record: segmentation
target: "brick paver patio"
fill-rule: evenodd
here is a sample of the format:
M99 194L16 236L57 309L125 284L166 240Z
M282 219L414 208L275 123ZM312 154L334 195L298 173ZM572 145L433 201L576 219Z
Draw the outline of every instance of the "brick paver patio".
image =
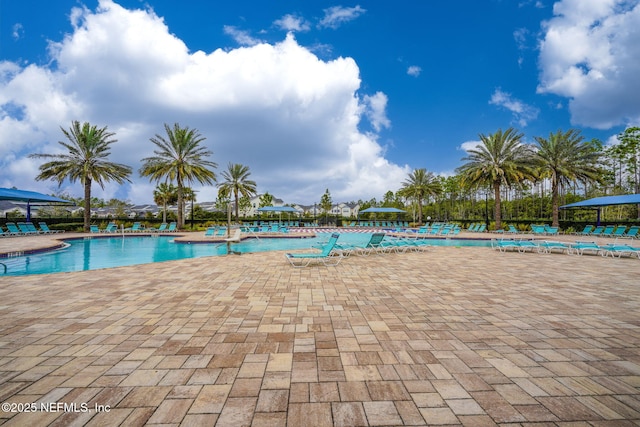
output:
M486 248L435 247L426 252L349 258L337 267L291 268L280 252L204 258L96 271L20 277L0 277L0 401L10 405L0 412L2 426L62 426L73 425L296 426L490 425L640 426L640 262L636 259L616 259L588 256L499 253Z

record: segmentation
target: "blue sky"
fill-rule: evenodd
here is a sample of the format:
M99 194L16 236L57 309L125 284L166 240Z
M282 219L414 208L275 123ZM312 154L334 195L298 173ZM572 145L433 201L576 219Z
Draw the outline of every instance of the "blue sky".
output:
M149 138L163 131L163 124L176 122L200 130L222 171L229 162L248 165L261 193L267 191L289 203L315 203L328 187L335 201L381 198L387 190L396 191L411 170L423 167L437 174L451 175L479 136L512 126L524 133L527 142L560 129L579 128L587 139L598 138L610 144L627 125L640 125L640 2L619 0L474 0L449 2L381 1L350 3L319 1L174 2L170 0L0 1L0 185L49 192L58 190L56 182L35 182L39 160L27 158L29 153L59 151L60 127L68 128L72 120L88 121L117 133L111 159L134 167L131 185L94 187L96 196L125 198L133 202L150 202L155 184L137 175L141 158L153 154ZM214 200L217 189L194 184L200 201ZM80 197L81 185L63 184L63 190Z

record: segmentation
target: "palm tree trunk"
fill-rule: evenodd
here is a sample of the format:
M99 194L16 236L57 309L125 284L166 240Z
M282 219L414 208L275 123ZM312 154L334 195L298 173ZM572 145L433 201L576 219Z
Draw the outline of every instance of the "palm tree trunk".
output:
M500 182L494 182L493 185L494 189L495 205L494 213L495 221L495 226L496 230L502 229L501 222L501 210L500 187Z
M178 210L177 215L177 223L178 229L182 229L184 225L184 217L183 219L184 209L183 186L182 177L178 175L177 180L177 205Z
M419 225L421 225L423 224L422 219L422 198L418 198L418 221Z
M92 183L90 178L85 178L84 187L84 196L85 200L84 207L84 227L83 225L84 232L90 232L91 205L91 183Z
M234 191L235 205L235 214L236 222L239 222L239 198L238 191L236 190Z
M559 196L558 183L554 176L552 184L552 227L559 227Z

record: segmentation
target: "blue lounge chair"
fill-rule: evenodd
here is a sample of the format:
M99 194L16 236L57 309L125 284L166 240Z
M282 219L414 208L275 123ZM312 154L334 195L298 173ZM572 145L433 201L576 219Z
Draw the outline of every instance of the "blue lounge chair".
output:
M426 238L426 236L428 233L428 227L426 226L421 226L416 232L416 237L421 238Z
M33 223L31 222L25 222L24 224L29 232L33 234L43 234L46 232L37 229Z
M343 257L342 253L340 251L333 253L337 241L340 235L334 232L328 242L319 253L286 253L285 257L293 267L297 267L297 268L309 266L311 263L316 262L321 263L326 266L335 266L339 264Z
M161 223L159 227L157 228L151 228L148 230L155 233L158 232L166 231L168 224L166 223Z
M5 232L5 230L4 232L1 226L0 229L0 237L12 237L16 235L14 234L9 231Z
M90 232L93 233L99 233L100 231L99 227L96 225L90 225Z
M596 255L600 252L603 248L595 242L580 241L576 241L575 243L570 244L570 249L569 253L573 254L582 255L586 252Z
M166 231L169 232L176 232L177 230L177 223L175 222L171 222L168 227Z
M409 242L404 239L397 237L392 237L386 234L384 238L380 243L379 252L394 252L399 253L407 251L407 250L417 248L409 244Z
M539 252L540 250L539 242L531 240L521 240L517 242L519 245L518 250L521 254L528 251L532 251L531 252L535 251Z
M530 226L533 233L533 234L538 235L545 235L546 233L546 225L539 225L531 224Z
M638 238L638 234L640 230L640 226L631 226L625 233L619 237L628 238Z
M640 248L633 247L629 245L623 244L610 244L602 246L601 251L602 256L606 257L609 255L620 258L623 256L634 256L640 259Z
M600 235L600 236L605 237L610 237L612 234L615 228L615 226L611 225L607 226L606 226Z
M115 222L111 222L101 231L104 233L113 233L117 232L117 225Z
M397 252L413 251L416 252L426 250L431 247L431 245L428 240L419 238L416 236L412 237L400 237L388 242L390 242L398 247L394 250ZM389 249L391 249L391 245L389 245ZM383 239L383 244L385 242Z
M569 253L571 248L567 243L555 241L543 241L538 243L538 252L548 254L554 252L552 251L557 251L561 253L565 252Z
M544 234L549 235L557 235L559 232L559 227L554 227L546 225L544 227Z
M385 233L373 233L367 243L363 245L336 245L340 253L345 256L356 255L368 255L374 252L378 253L382 251L382 242L385 237Z
M206 237L212 237L214 236L216 231L216 227L208 227L204 235Z
M438 233L440 235L448 235L452 233L453 229L453 225L446 225L442 227L441 227Z
M592 232L591 230L590 236L597 236L601 235L604 229L604 226L597 226Z
M582 231L574 233L575 235L584 236L591 234L595 227L592 225L586 225Z
M142 231L140 222L134 222L132 226L132 227L123 229L126 232L138 232Z
M38 232L30 229L25 222L18 222L17 225L21 233L25 235L33 235L38 234Z
M433 235L437 235L440 231L441 225L439 224L434 224L428 229L428 233L426 234Z
M502 252L506 252L508 250L517 251L521 253L528 251L539 251L539 246L537 242L530 240L501 239L497 240L493 239L491 243L493 248L498 250Z
M513 250L514 251L518 250L519 245L517 240L512 239L491 239L491 247L501 252L505 252L509 250Z
M5 225L10 233L16 236L22 235L26 234L20 230L16 224L11 222L7 222Z
M482 224L477 228L476 232L481 232L479 233L485 232L487 227L486 228L486 224Z
M623 225L616 227L616 228L610 236L611 237L621 237L624 235L627 228L627 227Z
M46 222L39 222L39 224L38 224L41 231L48 234L54 233L58 233L63 232L63 230L59 230L51 229L49 228Z
M519 232L519 230L513 225L509 224L508 226L508 230L507 228L506 233L513 234L518 234Z

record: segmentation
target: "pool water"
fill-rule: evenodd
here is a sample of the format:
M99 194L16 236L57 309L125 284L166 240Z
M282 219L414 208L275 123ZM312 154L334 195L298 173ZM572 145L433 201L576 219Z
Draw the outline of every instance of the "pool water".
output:
M198 257L227 255L227 243L176 243L173 236L128 236L126 237L92 238L66 240L67 247L53 251L10 258L1 258L0 263L7 265L6 275L25 275L80 271L159 262ZM252 238L230 245L233 251L244 253L283 250L292 250L307 249L327 241L331 233L320 233L314 238ZM430 244L437 246L489 246L491 242L479 240L459 240L429 239ZM367 233L340 233L339 243L362 245L368 242L371 236ZM0 265L0 277L4 274Z

